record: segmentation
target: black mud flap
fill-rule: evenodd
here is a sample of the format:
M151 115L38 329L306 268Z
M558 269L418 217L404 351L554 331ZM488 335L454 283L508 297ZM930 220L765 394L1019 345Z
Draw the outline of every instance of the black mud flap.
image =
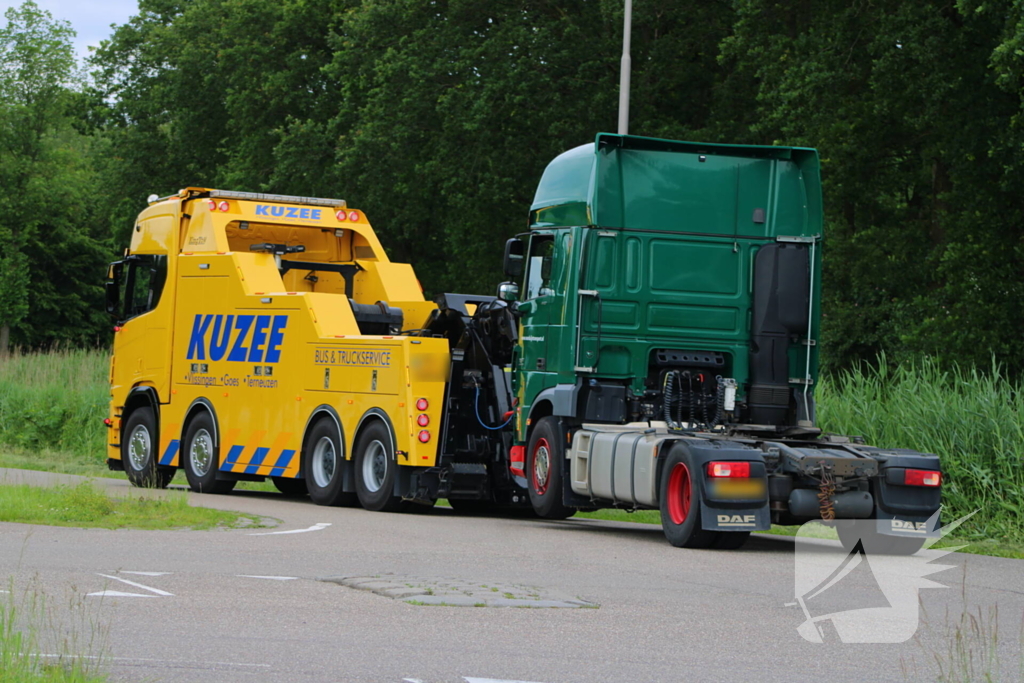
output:
M862 449L878 461L880 465L879 476L871 482L876 503L875 518L877 522L877 532L886 535L906 537L938 537L941 524L939 513L941 502L941 487L902 486L904 470L917 469L941 472L940 459L935 455L903 449L886 450L867 447Z
M712 507L705 501L701 502L701 521L703 530L722 531L759 531L768 530L771 526L770 512L767 502L760 507L741 509Z
M940 537L941 523L940 517L937 510L932 516L925 516L888 513L880 509L876 511L876 532L883 535L905 537L928 538Z
M715 531L760 531L769 529L771 525L767 487L767 473L762 452L745 444L720 440L711 440L695 438L685 438L686 446L690 451L692 463L699 474L701 489L701 524L703 529ZM750 484L759 483L762 488L747 499L738 499L735 492L727 497L716 494L704 473L705 465L713 461L740 462L750 463Z

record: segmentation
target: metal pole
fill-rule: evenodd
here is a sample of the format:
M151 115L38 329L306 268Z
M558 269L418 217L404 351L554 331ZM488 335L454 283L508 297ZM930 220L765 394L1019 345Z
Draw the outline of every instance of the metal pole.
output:
M623 41L623 50L620 71L620 87L618 133L622 135L628 135L629 121L630 86L631 59L630 54L631 30L632 0L625 0L624 34Z

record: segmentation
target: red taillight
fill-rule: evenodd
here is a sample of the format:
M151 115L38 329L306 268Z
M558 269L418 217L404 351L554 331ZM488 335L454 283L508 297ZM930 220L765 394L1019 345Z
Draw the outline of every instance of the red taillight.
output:
M121 326L114 326L113 329L114 332L118 332L122 330Z
M425 414L420 414L417 419L417 424L422 427L428 426L429 422L429 417Z
M750 478L750 462L709 462L707 465L707 473L709 477L720 478Z
M430 438L430 432L426 430L421 430L419 433L418 438L421 443L425 443L429 442Z
M229 207L229 205L227 201L222 201L219 205L219 207L218 207L220 211L224 212L228 211Z
M217 204L215 200L211 199L207 201L208 206L211 211L215 211L217 207Z
M112 426L113 422L110 418L104 418L103 423L108 427Z
M941 485L941 472L915 469L906 469L904 476L904 484L910 486L914 486L937 487Z
M347 212L343 210L340 210L335 213L337 221L342 221L346 220L347 216Z
M351 211L348 217L351 222L357 222L360 218L359 212L357 211Z
M421 412L427 410L429 406L429 403L426 398L419 398L416 403L416 409Z

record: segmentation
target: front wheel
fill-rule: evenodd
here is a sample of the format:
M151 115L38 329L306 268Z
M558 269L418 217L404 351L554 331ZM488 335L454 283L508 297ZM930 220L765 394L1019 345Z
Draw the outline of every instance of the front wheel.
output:
M700 471L694 467L688 451L678 445L671 449L665 461L661 479L660 492L660 508L663 531L668 541L675 547L698 548L709 548L718 540L718 532L702 530L700 508L702 496L700 482L693 476Z
M401 497L394 495L395 482L398 467L389 429L382 421L375 420L361 432L355 448L356 489L360 504L367 510L396 512L402 509Z
M576 510L563 505L563 481L562 474L565 457L565 435L556 417L548 416L539 421L531 434L528 447L527 472L530 501L537 515L546 519L565 519L574 515Z
M156 422L152 408L142 407L133 411L127 420L121 446L122 462L127 476L132 485L143 488L165 488L174 476L175 469L163 467L158 464L158 447Z

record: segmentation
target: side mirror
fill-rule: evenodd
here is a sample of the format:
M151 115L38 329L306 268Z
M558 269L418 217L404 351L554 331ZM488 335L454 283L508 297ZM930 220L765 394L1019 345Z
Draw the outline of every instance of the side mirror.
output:
M504 254L503 269L505 275L512 279L517 279L523 274L524 252L524 244L519 238L512 238L506 242Z
M517 300L519 295L519 288L517 283L513 282L504 282L499 285L497 295L499 299L508 302L512 302Z
M118 317L120 313L120 294L121 278L124 262L118 261L111 264L108 271L108 277L105 283L106 310L111 316Z

